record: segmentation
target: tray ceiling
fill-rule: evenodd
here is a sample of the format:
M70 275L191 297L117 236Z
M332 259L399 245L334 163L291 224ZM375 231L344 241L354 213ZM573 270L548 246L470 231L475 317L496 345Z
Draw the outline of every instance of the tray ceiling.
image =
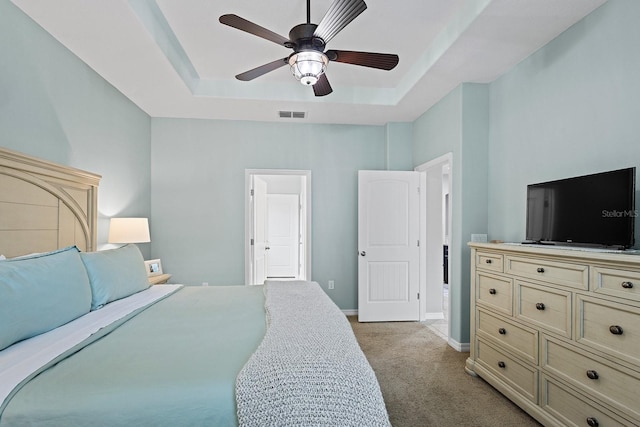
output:
M249 82L237 81L234 76L255 67L287 56L291 50L218 23L219 15L233 13L287 37L291 27L306 21L306 0L218 0L214 1L194 0L11 0L43 28L153 118L161 117L328 123L373 124L413 121L461 82L487 83L494 80L598 7L607 0L402 0L368 0L366 10L329 42L327 48L399 54L400 63L393 71L383 71L334 62L329 63L326 73L335 92L320 98L295 80L286 66ZM332 0L312 0L311 21L318 24ZM304 112L304 119L280 118L281 110Z

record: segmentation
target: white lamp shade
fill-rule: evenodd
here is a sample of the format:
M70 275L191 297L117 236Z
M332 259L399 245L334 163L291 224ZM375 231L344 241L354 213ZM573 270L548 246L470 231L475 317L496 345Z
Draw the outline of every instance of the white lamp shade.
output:
M150 234L147 218L111 218L110 222L110 226L108 239L108 243L143 243L150 242Z

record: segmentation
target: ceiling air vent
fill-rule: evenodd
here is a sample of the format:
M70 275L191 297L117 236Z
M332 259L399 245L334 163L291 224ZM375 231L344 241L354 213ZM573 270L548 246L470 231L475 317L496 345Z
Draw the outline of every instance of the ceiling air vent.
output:
M301 111L279 111L279 114L278 112L280 118L288 118L303 119L306 117L306 113Z

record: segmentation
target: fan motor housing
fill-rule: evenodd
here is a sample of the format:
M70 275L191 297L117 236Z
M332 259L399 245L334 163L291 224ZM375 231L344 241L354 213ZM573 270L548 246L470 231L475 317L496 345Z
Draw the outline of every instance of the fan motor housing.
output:
M297 52L303 50L314 50L323 52L325 47L325 41L318 37L314 37L314 33L317 26L316 24L304 23L306 24L300 24L292 28L289 34L289 39L294 42L294 46L287 46L292 48Z

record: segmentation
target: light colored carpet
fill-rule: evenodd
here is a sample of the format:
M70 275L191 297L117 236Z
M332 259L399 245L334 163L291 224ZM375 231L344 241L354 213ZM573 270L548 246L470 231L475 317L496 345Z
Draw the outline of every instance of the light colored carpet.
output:
M416 322L358 323L356 315L348 317L360 345L376 374L383 394L391 422L394 427L450 426L463 427L467 426L480 427L541 426L536 421L480 378L468 375L463 368L468 354L455 351L441 338L423 324Z

